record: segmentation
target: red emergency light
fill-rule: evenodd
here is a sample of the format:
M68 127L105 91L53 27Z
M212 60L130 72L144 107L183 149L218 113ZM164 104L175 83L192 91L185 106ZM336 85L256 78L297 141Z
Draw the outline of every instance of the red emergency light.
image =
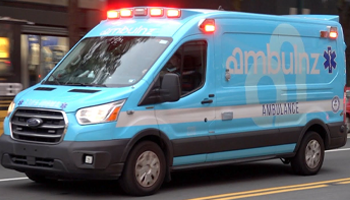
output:
M205 31L208 32L214 32L215 30L215 25L207 24L206 24L204 28Z
M327 27L328 30L326 31L320 31L320 37L322 38L337 39L338 35L337 27Z
M120 12L120 16L123 17L132 17L132 10L130 9L121 9Z
M159 8L151 8L150 11L150 16L153 17L162 17L164 14L163 9Z
M182 15L181 14L180 10L176 9L170 9L168 10L167 11L167 17L170 18L178 18Z
M336 39L338 35L337 27L330 27L329 36L331 39Z
M119 18L119 13L117 11L111 10L113 11L108 11L107 14L107 18L110 19L115 19Z
M338 34L337 32L330 32L329 35L330 38L335 39L337 38Z
M202 32L207 33L211 33L215 32L216 28L215 24L215 20L213 19L205 19L199 26L199 28Z

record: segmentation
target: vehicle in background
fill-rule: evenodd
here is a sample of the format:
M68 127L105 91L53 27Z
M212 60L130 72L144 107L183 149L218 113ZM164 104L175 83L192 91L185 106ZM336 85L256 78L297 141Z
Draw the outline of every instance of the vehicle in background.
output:
M345 91L346 89L346 118L347 132L350 133L350 87L346 87Z

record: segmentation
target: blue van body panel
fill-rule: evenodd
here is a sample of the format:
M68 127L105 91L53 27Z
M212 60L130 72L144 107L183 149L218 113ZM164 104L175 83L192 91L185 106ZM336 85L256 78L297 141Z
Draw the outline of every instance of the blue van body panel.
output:
M62 86L48 87L55 89L49 92L45 91L35 90L36 88L44 86L34 86L30 88L26 92L31 94L30 97L26 95L21 95L21 94L16 97L17 105L20 107L33 107L53 109L58 109L63 110L68 113L77 111L77 107L78 108L93 106L127 98L132 90L126 87L122 88L106 88L102 87L98 88L79 88L75 86Z
M294 150L295 146L295 144L287 144L289 145L284 145L267 147L255 148L242 150L230 151L219 153L211 153L207 155L205 159L204 158L205 155L189 156L178 157L174 158L174 162L173 165L175 166L188 165L206 161L207 162L225 161L226 160L241 159L245 158L262 156L271 155L277 155L281 154L288 153Z
M310 15L304 14L306 15L285 15L288 17L297 17L303 19L322 20L326 20L339 22L339 16L337 15Z

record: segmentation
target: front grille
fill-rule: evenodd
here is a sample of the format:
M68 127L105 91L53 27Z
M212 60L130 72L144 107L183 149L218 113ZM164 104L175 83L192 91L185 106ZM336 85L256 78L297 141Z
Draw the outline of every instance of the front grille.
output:
M17 109L11 119L11 127L12 137L17 140L23 141L44 143L53 144L60 142L64 135L66 127L65 119L63 113L59 111L46 110L34 109ZM30 126L27 121L32 118L37 119L42 122L37 126Z
M46 158L32 157L22 156L14 155L10 155L12 162L14 162L16 164L22 165L26 165L42 167L51 168L53 167L54 159Z

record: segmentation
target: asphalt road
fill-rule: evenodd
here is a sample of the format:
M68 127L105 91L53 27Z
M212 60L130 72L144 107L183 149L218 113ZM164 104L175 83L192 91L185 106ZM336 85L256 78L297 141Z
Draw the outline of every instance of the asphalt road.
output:
M278 160L273 160L218 167L207 169L176 172L172 174L173 179L170 183L166 183L156 195L145 197L130 197L123 194L115 181L82 182L78 181L64 181L51 185L36 184L27 179L23 174L0 167L0 200L59 200L63 199L78 200L97 199L101 200L118 199L129 199L152 200L156 199L167 200L226 200L237 199L260 200L292 200L296 199L309 200L341 200L350 199L350 138L347 145L339 149L332 151L327 151L323 167L318 175L312 176L302 176L294 175L289 165L285 165Z

